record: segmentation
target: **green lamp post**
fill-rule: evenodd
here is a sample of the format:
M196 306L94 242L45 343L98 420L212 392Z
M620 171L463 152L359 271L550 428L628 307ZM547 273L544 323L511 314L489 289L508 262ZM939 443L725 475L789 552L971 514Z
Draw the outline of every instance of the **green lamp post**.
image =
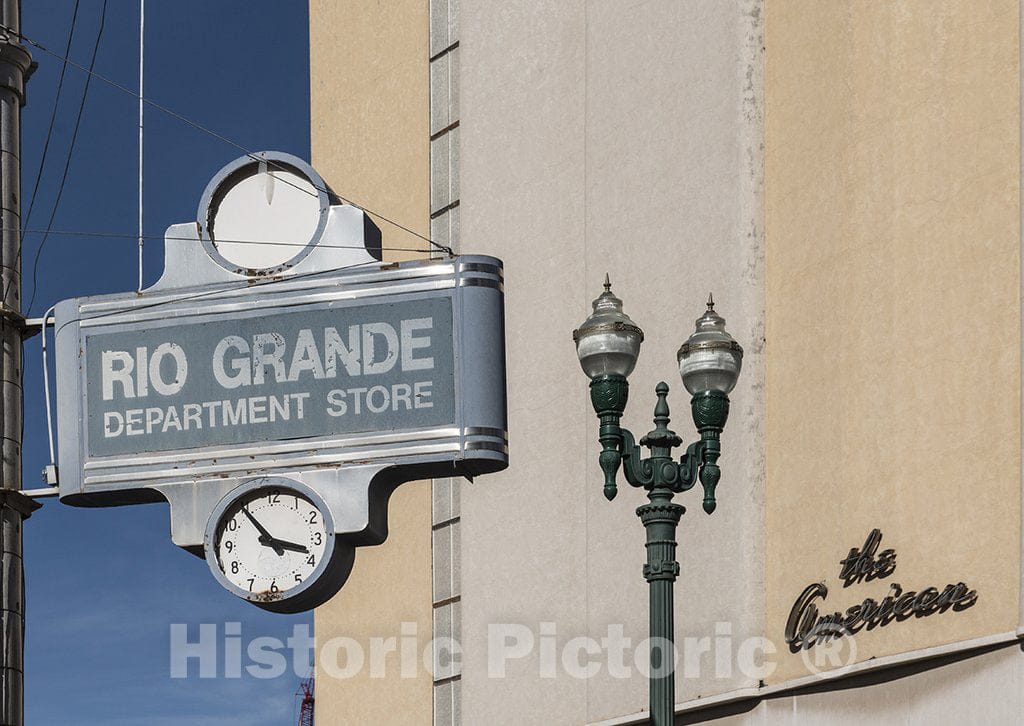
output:
M599 419L600 466L604 474L604 496L611 501L617 494L616 476L621 464L628 484L646 489L649 501L635 510L646 530L647 563L642 571L650 589L650 633L651 639L650 722L656 726L671 726L674 718L674 652L673 585L678 576L676 529L685 508L672 501L675 494L690 490L699 479L704 491L703 510L710 515L716 508L715 492L719 479L720 434L726 422L729 409L728 393L734 388L741 368L742 348L725 330L725 321L715 312L713 299L709 296L706 312L696 321L696 330L680 348L677 356L682 382L691 395L691 413L700 438L689 445L677 463L671 453L683 440L669 428L668 385L661 381L655 388L654 428L639 441L651 454L644 459L632 433L619 425L628 399L628 377L636 363L644 332L622 311L622 301L613 294L606 274L603 292L593 303L593 313L573 334L582 368L590 380L591 401Z

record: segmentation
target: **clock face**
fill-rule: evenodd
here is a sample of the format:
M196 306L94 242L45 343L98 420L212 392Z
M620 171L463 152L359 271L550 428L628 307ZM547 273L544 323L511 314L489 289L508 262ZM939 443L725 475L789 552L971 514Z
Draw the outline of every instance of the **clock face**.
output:
M233 273L250 276L260 273L276 273L295 266L311 252L325 231L332 201L331 195L319 175L301 159L277 152L259 152L247 154L221 169L204 191L197 215L204 248L214 261Z
M218 198L216 210L208 222L208 230L216 248L228 262L246 268L265 270L285 265L313 240L319 228L321 216L321 201L313 184L306 178L288 170L263 166L257 171L253 164L254 174L236 182Z
M330 538L334 537L323 512L310 495L291 485L290 480L266 478L251 483L237 491L217 519L215 528L207 542L207 555L211 566L236 593L256 603L272 603L284 600L311 585L323 572L331 556Z

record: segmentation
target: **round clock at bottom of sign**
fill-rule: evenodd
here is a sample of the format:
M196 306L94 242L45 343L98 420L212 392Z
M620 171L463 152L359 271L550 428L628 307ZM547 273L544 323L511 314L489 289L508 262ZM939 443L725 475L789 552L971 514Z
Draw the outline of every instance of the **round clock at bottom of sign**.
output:
M297 481L282 477L262 477L245 482L226 496L212 512L205 538L205 555L215 578L232 593L264 609L284 613L296 613L313 608L325 602L339 590L350 572L354 558L354 549L336 541L333 519L322 499L310 488Z

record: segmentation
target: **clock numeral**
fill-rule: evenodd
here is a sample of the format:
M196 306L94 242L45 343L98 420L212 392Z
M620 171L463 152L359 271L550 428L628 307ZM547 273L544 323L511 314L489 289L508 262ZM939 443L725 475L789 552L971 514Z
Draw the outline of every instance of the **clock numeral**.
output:
M237 520L233 518L233 519L229 520L227 524L227 529L232 532L237 530L238 526Z
M254 583L254 578L252 578L247 580L247 581L249 585L249 591L253 591L252 590Z
M276 593L279 592L279 589L276 585L276 580L272 580L269 591L272 593Z
M320 545L322 542L322 534L319 532L315 532L314 535L314 539L313 544L316 545Z
M301 575L297 574L295 576L295 581L296 583L300 583L302 582L302 578Z
M233 551L234 545L233 541L229 540L228 540L224 543L225 549L229 552Z
M270 504L275 504L279 503L281 494L280 490L276 489L272 490L268 496L268 500Z
M232 561L230 567L232 574L238 574L239 570L239 563L236 561Z
M309 524L316 524L317 520L317 512L313 511L310 515L310 517L308 521Z
M306 562L307 564L315 566L315 556L311 554L307 559Z

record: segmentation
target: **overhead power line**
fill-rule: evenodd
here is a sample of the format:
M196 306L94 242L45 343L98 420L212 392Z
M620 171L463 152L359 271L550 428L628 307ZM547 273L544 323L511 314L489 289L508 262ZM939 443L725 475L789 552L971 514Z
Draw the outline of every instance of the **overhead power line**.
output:
M252 160L264 162L278 170L287 171L287 168L273 160L263 159L255 152L227 137L167 107L141 95L129 88L105 76L85 67L5 25L0 24L0 29L13 35L28 44L76 68L166 114L241 151ZM319 186L313 185L317 191L334 195L343 201L367 212L387 223L420 239L451 256L456 256L452 249L382 214L336 192ZM313 194L284 179L280 180L285 183L300 189L307 194Z
M37 249L34 257L32 275L32 294L26 309L26 313L30 313L38 290L37 280L38 268L40 259L58 210L67 179L88 94L92 75L92 69L95 64L105 25L107 0L103 0L100 17L100 22L92 52L88 72L86 79L71 138L60 183L47 225L47 229Z
M22 235L42 234L91 238L116 239L128 239L137 240L138 234L73 230L37 229L21 229ZM213 240L214 244L246 244L297 247L305 247L309 243L274 240L256 240L226 239L218 238ZM144 235L145 240L199 241L192 237L161 235ZM365 245L318 243L317 247L329 249L365 249ZM378 248L385 251L395 251L429 253L430 249L424 248L384 246ZM1 228L5 231L12 230L17 231L17 228Z
M28 206L27 212L23 218L23 226L28 226L37 196L43 174L57 114L59 109L63 84L68 63L65 59L61 66L54 103L48 125L43 149ZM65 50L65 56L69 56L77 20L79 5L79 0L76 0ZM12 230L18 233L21 238L15 262L12 267L17 268L22 259L22 252L24 244L23 234L18 230ZM13 274L4 290L3 301L7 298L13 278Z
M32 212L40 184L59 107L65 74L68 64L65 60L61 65L53 107L49 121L44 144L32 192L29 199L28 210L24 218L24 226L29 224ZM65 56L69 55L75 30L80 0L76 0L73 11L70 28L65 50Z

